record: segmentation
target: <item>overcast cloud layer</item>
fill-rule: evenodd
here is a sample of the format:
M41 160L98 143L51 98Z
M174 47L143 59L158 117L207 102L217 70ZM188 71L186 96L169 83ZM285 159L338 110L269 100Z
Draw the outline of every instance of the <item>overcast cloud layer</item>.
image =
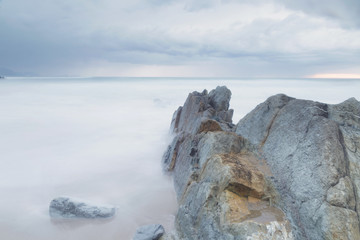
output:
M104 0L31 0L0 0L0 73L11 75L17 73L47 76L112 76L192 76L215 77L225 76L232 77L300 77L318 74L360 74L360 1L356 0L251 0L187 0L183 1L171 0L134 0L130 1Z

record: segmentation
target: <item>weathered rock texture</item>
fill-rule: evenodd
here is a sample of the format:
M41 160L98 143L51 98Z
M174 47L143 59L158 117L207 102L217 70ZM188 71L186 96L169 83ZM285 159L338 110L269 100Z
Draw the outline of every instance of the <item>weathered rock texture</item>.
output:
M173 173L175 188L179 203L179 208L175 223L177 232L176 236L180 239L224 239L248 239L293 239L290 224L281 210L273 205L273 201L277 198L277 193L271 180L273 177L270 169L258 153L255 145L235 133L235 127L232 123L233 110L229 110L229 101L232 93L225 87L218 87L207 94L206 89L202 93L194 92L189 95L184 105L175 112L171 126L171 130L175 137L165 154L163 159L164 169Z
M358 209L359 211L360 163L360 103L353 98L337 105L331 105L317 102L294 99L283 95L276 95L268 99L257 107L240 121L236 127L236 133L244 137L257 146L262 156L266 160L274 176L274 184L281 199L276 203L285 213L292 224L294 234L297 239L360 239Z
M133 238L133 240L158 240L161 238L165 231L162 225L158 224L153 224L149 225L145 225L138 228Z
M59 197L52 200L50 204L49 211L50 216L54 218L107 218L112 217L115 213L115 208L108 206L98 206L91 204L85 202L80 200L66 197Z
M230 91L225 87L218 87L208 94L206 90L189 94L185 104L174 113L171 128L174 138L163 157L164 170L172 173L179 204L179 208L176 218L176 234L170 239L232 239L236 240L245 239L295 239L299 240L328 239L360 239L359 226L360 192L360 103L353 98L337 105L295 99L281 94L270 97L242 119L235 127L231 122L233 111L229 109Z

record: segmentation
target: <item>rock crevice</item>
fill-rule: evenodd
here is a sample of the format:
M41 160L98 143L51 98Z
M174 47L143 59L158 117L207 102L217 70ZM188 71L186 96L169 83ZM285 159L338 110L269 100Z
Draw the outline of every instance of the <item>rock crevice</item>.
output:
M254 239L298 240L311 239L360 239L359 227L360 191L360 120L360 103L353 98L336 105L296 99L280 94L271 97L259 105L236 124L232 123L233 110L229 109L231 91L225 87L218 87L208 93L207 91L190 93L183 106L174 113L170 130L174 137L163 158L164 170L172 174L180 208L175 219L176 233L173 238L185 240L198 239L250 240Z

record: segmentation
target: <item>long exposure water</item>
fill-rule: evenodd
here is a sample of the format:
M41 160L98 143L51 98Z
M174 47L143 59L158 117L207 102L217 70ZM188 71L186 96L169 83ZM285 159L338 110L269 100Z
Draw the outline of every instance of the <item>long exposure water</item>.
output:
M206 89L210 90L219 85L227 85L233 93L230 107L235 110L234 123L271 95L281 93L294 97L330 103L339 103L351 97L360 98L360 80L271 79L174 79L158 78L7 78L0 81L0 239L12 240L46 240L51 239L84 240L131 239L137 226L149 223L162 223L169 231L173 226L176 204L171 178L163 174L161 168L161 157L171 137L167 135L173 112L184 102L189 92ZM90 201L114 205L118 208L115 218L104 220L74 220L54 221L49 218L48 207L51 200L59 196L72 196Z

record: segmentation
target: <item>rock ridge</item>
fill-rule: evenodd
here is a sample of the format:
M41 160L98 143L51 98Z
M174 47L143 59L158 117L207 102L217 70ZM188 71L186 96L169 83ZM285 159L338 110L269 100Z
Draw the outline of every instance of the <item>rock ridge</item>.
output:
M290 224L281 210L275 206L278 196L271 179L273 177L270 169L257 150L257 146L235 132L235 126L232 122L233 110L229 110L229 103L231 95L230 90L223 86L213 90L208 93L205 89L202 93L196 92L190 93L183 106L174 113L170 131L175 136L164 155L163 162L164 170L172 173L174 180L174 185L178 200L179 208L175 222L177 239L184 239L293 239Z
M360 191L360 103L353 97L339 104L328 104L307 100L296 99L282 94L273 95L259 105L236 124L232 123L233 110L229 109L231 94L230 90L223 86L210 91L194 92L189 94L183 106L176 109L171 123L170 132L175 137L164 154L162 162L165 171L173 176L179 207L175 222L175 234L164 234L163 239L185 240L196 239L221 239L228 240L274 239L278 240L327 239L360 239L359 225Z

